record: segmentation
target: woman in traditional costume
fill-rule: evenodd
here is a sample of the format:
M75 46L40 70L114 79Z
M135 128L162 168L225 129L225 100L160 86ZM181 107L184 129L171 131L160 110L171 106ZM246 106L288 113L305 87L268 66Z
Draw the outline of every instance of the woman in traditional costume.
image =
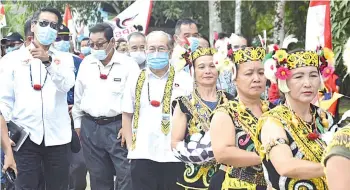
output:
M179 176L177 184L183 189L190 190L204 190L208 189L211 177L216 172L216 163L212 151L209 134L210 116L215 108L233 98L231 95L222 91L217 91L216 86L219 70L224 69L219 67L219 65L214 63L213 58L216 50L212 48L199 48L191 54L189 58L193 64L193 69L192 71L195 83L195 87L193 93L188 96L183 96L176 99L173 103L174 111L172 121L172 148L175 155L178 159L187 164L183 176Z
M349 181L350 177L350 124L349 124L337 132L334 136L330 144L328 145L326 153L325 152L323 163L326 168L326 173L329 189L334 190L348 190L350 185ZM344 48L343 57L344 63L348 68L348 73L350 73L350 37L347 43ZM341 125L349 116L350 110L343 114L343 118L341 120L338 125Z
M265 113L260 117L254 141L256 149L261 157L266 181L270 185L275 189L284 190L327 190L328 188L323 167L321 163L323 152L326 146L326 140L334 131L337 127L333 123L333 118L329 113L311 104L312 101L317 94L322 85L322 72L330 66L327 59L333 59L331 52L319 48L315 51L298 50L287 53L286 49L279 49L276 44L273 52L267 55L265 63L265 76L271 80L277 81L278 87L285 97L285 103L277 106L273 109ZM294 40L289 40L282 45L287 48L289 43Z
M266 83L266 78L264 75L264 67L262 63L266 53L265 48L259 47L247 47L233 52L229 49L228 57L232 59L233 63L234 82L237 87L237 95L236 99L230 101L226 104L222 105L215 110L212 118L210 130L212 145L215 158L220 165L219 170L213 177L209 189L215 190L238 189L246 190L267 189L264 177L260 158L255 151L254 143L251 137L255 135L256 127L259 118L265 111L269 110L269 103L260 99L260 95L265 91Z

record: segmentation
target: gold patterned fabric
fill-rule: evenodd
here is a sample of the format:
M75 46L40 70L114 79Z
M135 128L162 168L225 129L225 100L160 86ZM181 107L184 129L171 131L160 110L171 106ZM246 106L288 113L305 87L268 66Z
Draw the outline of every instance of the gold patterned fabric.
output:
M326 144L321 138L314 139L310 139L307 137L315 128L319 134L324 134L329 130L334 129L332 116L319 108L310 104L312 113L315 117L315 120L311 127L304 122L299 121L297 124L293 118L295 118L294 113L287 107L283 105L280 105L259 117L259 122L257 126L257 132L254 138L255 140L255 145L262 160L264 168L265 177L269 184L270 182L273 188L283 190L312 190L319 189L326 190L328 189L325 177L315 178L306 180L304 179L297 179L280 176L277 172L268 156L271 147L262 147L260 134L262 128L267 120L274 122L278 126L282 127L285 131L287 136L286 142L279 142L284 144L287 143L291 150L294 158L320 163L321 163L322 157ZM322 125L322 118L320 115L324 114L326 113L326 118L328 121L329 126L326 127Z
M265 58L266 52L266 51L264 48L260 47L246 47L246 48L234 51L233 54L233 62L236 64L245 63L243 62L252 61L261 61Z
M180 108L182 112L186 115L187 121L187 127L184 140L186 144L187 143L191 142L191 137L199 134L202 136L209 132L210 121L210 117L212 110L199 96L195 90L191 95L187 96L182 96L178 98L174 101ZM178 178L177 184L187 190L204 190L208 189L211 177L212 177L216 170L217 165L215 161L206 163L200 165L186 162L186 168L183 175ZM222 91L218 91L217 94L218 99L217 106L218 106L224 103L225 98L232 99L232 96ZM201 150L208 148L203 146L210 146L211 148L211 143L207 144L199 144ZM186 158L182 159L186 161Z
M323 162L324 166L326 166L327 161L330 157L335 156L340 156L350 159L350 125L349 125L345 127L336 132L327 148L327 149L324 155Z
M313 66L318 68L319 66L319 57L317 53L313 51L299 51L301 52L297 52L288 54L287 59L287 65L286 63L287 68L291 70L292 69L308 66Z
M133 117L134 121L133 120L132 137L132 143L131 150L134 150L136 147L136 140L140 110L141 102L140 103L142 88L143 88L146 77L146 70L142 70L138 78L136 86L135 95L135 103L134 107L135 109ZM168 78L166 82L165 88L164 90L163 99L161 103L162 107L162 113L165 114L170 114L171 102L171 97L173 88L173 84L175 75L175 71L173 66L170 66L170 69ZM166 120L164 117L161 122L161 131L162 131L164 135L169 135L168 134L170 130L170 120Z
M214 48L198 48L200 49L196 49L190 56L191 61L192 59L192 63L194 63L194 61L198 58L202 56L211 55L211 56L215 54L218 51Z
M256 152L252 136L255 136L258 119L253 115L251 111L242 104L240 104L238 100L232 100L226 104L222 105L216 109L214 113L219 112L223 112L228 114L231 118L235 127L235 134L236 132L235 140L236 146L241 149L251 152ZM253 166L247 167L234 168L229 166L222 165L221 168L227 168L225 178L222 184L222 190L235 189L253 190L260 189L266 189L267 184L266 183L264 177L262 165ZM267 108L274 106L266 101L262 101L263 107L267 106Z

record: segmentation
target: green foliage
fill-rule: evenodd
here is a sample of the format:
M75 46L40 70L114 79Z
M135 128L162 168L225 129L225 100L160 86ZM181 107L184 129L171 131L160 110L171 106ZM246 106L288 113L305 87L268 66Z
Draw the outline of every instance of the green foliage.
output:
M346 72L346 68L344 67L342 57L343 47L347 40L350 36L350 2L347 0L344 0L340 1L332 1L331 4L331 12L332 32L332 36L333 50L335 54L336 66L336 73L341 77L342 77L344 81L343 82L341 88L342 93L347 94L345 95L350 95L350 87L349 85L350 81L350 77L348 76L347 78L343 78L344 76Z
M5 14L7 26L1 29L2 34L5 36L9 33L12 32L17 32L21 34L24 38L24 24L27 19L31 14L30 12L26 11L23 9L21 9L17 6L13 4L11 4L5 3L4 6L5 10Z
M87 24L89 20L93 22L98 22L102 21L101 19L101 15L98 9L100 6L101 2L99 1L62 1L55 0L51 1L17 1L18 5L25 7L26 7L29 12L34 12L44 7L52 7L57 8L61 13L63 17L66 5L69 4L71 9L72 12L74 10L73 9L81 15L81 18L78 18L76 22L81 23Z

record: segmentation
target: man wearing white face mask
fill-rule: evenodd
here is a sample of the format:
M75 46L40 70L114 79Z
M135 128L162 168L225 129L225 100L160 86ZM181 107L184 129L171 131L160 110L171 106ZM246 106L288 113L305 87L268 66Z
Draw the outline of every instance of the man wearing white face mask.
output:
M90 38L89 45L91 48L91 54L85 57L80 66L74 89L74 104L72 112L74 123L74 127L80 136L86 165L90 175L90 184L92 190L112 190L114 185L113 176L116 175L116 181L119 190L131 190L130 171L130 166L127 160L127 149L121 145L121 139L117 138L118 133L121 128L121 112L122 97L128 78L131 73L137 73L139 69L136 62L128 56L117 52L115 49L115 41L112 27L106 23L100 23L90 28Z
M131 177L134 190L155 190L178 189L176 182L177 178L184 169L184 164L174 157L170 147L171 115L171 102L177 97L190 94L192 92L193 82L189 74L184 71L176 72L173 66L169 65L169 54L172 50L172 44L170 36L166 33L161 31L154 31L146 36L146 47L147 67L140 72L133 73L128 82L123 99L123 132L129 152L128 157L131 161Z
M74 84L74 67L72 57L51 47L57 36L57 31L62 22L62 18L60 12L54 8L43 8L34 14L32 21L31 30L34 34L34 40L29 46L10 53L0 60L0 65L6 64L0 74L0 110L6 120L10 121L19 126L30 134L23 143L19 150L14 152L18 173L15 183L16 189L39 189L39 179L43 171L46 189L55 190L66 190L68 186L69 163L68 158L68 153L72 136L70 117L67 110L67 93Z
M132 57L138 64L140 68L140 69L144 69L146 65L146 56L145 52L146 44L146 39L144 34L140 32L133 32L135 33L131 33L128 37L128 43L129 49L128 47L130 57Z

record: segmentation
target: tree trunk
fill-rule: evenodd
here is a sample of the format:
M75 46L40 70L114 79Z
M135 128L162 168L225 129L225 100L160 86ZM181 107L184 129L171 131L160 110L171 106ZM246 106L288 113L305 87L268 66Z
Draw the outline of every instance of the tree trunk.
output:
M222 26L220 18L220 8L221 10L220 4L220 0L210 0L208 1L209 13L209 34L210 42L213 43L214 37L214 32L222 33Z
M241 35L241 0L236 0L235 3L235 34L240 35Z
M274 38L274 43L277 44L281 45L283 41L285 33L284 28L284 16L285 4L285 0L279 0L276 4L276 13L274 23L274 33L273 40Z

